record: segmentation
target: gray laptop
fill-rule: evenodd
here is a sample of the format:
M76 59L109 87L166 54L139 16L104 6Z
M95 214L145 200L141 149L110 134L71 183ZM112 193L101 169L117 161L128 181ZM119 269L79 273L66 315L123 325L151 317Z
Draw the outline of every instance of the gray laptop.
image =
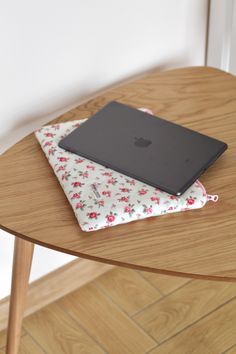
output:
M180 195L228 148L226 143L194 131L158 117L153 116L117 102L110 102L78 128L60 141L59 146L64 149L80 155L119 172L126 175L163 190L171 194Z

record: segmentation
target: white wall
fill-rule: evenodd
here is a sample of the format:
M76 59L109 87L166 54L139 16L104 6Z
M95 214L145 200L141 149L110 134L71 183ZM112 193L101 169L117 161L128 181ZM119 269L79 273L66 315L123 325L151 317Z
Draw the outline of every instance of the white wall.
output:
M17 140L53 117L84 100L103 88L144 71L155 67L161 70L172 67L204 64L208 0L121 0L117 1L105 0L43 0L39 1L21 0L10 0L1 5L0 20L0 47L1 51L0 62L0 148L2 152ZM37 247L33 268L33 279L70 260L71 257ZM12 247L12 238L2 232L0 240L0 298L6 295L9 291L10 266Z
M208 46L207 61L207 65L212 66L231 73L232 74L236 75L236 0L211 0L209 18L209 29Z

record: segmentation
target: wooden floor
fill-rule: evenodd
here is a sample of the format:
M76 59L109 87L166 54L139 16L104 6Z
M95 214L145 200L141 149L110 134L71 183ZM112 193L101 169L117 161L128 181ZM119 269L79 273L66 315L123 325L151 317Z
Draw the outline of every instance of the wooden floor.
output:
M20 354L105 354L140 354L144 353L155 354L236 354L236 284L219 282L192 280L163 276L121 268L115 268L87 285L25 319L23 329ZM5 339L5 334L0 332L0 354L4 353Z

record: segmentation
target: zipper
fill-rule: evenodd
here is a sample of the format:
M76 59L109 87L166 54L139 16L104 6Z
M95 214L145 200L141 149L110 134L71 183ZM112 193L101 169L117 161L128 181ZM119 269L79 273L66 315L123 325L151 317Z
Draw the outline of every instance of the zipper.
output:
M209 201L217 202L219 198L218 195L213 195L207 194L206 190L203 184L198 180L196 181L199 186L200 186L202 190L204 195L206 196L206 200Z

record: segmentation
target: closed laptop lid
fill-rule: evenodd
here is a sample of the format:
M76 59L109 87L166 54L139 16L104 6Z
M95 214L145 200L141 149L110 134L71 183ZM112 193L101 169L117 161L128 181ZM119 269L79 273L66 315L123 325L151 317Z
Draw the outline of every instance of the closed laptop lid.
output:
M158 117L152 116L146 113L117 102L111 102L99 111L80 127L59 142L59 146L77 154L88 158L122 173L151 185L172 194L179 195L183 193L216 158L220 156L227 147L225 143L191 130Z

